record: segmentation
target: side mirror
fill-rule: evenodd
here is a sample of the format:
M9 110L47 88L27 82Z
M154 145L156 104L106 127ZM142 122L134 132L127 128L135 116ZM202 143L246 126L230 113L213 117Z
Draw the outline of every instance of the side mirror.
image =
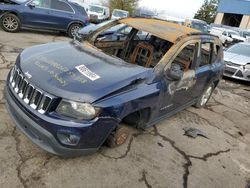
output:
M28 4L28 7L32 9L33 7L34 9L36 5L34 4L36 3L31 2Z
M183 78L184 71L182 70L180 65L175 63L173 63L170 68L171 69L167 70L166 74L168 78L173 79L171 80L177 81L181 80L182 76Z

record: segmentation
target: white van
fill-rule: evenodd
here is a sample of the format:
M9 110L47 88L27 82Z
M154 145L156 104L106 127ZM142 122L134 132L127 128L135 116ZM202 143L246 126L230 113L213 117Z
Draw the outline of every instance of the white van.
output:
M114 9L112 13L112 15L111 19L116 20L114 19L119 19L129 17L129 12L124 10L118 9Z
M88 12L90 19L91 22L95 23L99 23L103 21L108 20L110 17L110 9L108 7L97 5L89 5L89 9Z

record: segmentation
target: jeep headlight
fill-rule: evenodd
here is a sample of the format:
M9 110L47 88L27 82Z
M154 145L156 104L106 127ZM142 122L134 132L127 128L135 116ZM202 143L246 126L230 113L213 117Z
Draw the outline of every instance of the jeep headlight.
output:
M90 120L96 117L98 114L100 110L100 108L97 108L88 103L84 103L76 102L72 101L62 100L58 106L56 110L57 113L64 116L81 120Z
M249 69L250 71L250 64L246 64L244 67L245 69Z

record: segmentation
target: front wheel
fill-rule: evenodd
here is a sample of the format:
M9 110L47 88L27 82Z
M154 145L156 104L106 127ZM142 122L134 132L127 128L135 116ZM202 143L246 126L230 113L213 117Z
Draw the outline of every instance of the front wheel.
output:
M125 143L127 139L129 136L129 130L125 127L118 127L115 131L110 134L106 141L106 145L111 148L117 147Z
M10 13L6 13L8 14L3 15L0 21L1 26L4 31L9 32L18 32L20 30L21 24L20 20L19 19L16 15Z
M195 105L195 107L200 108L202 108L206 105L210 98L213 92L214 88L214 84L210 84L203 92L201 96L199 98Z
M76 24L72 24L69 28L68 31L68 36L71 38L73 38L75 34L76 33L77 33L82 26L81 24L75 23Z

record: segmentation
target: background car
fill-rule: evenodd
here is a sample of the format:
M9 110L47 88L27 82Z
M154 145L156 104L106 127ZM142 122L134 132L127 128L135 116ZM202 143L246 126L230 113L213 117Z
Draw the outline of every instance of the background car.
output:
M118 9L114 9L112 13L112 15L111 19L117 19L129 17L129 12L127 11Z
M18 32L22 28L33 28L51 30L62 31L67 33L71 38L74 32L80 28L88 24L89 19L86 12L84 8L75 3L68 2L67 0L52 0L54 1L46 0L35 0L31 1L25 0L9 0L9 3L5 3L1 5L0 10L0 24L3 30L10 32Z
M88 12L90 19L91 22L95 23L99 23L103 21L108 20L110 17L110 9L108 7L97 5L90 5L89 8Z
M224 60L226 64L226 68L224 72L224 76L233 78L250 82L250 43L240 43L236 44L231 47L224 52Z
M222 28L213 27L210 31L210 33L219 37L224 46L226 46L230 44L230 45L240 42L244 42L246 39L245 38L240 36L239 32L233 30Z

